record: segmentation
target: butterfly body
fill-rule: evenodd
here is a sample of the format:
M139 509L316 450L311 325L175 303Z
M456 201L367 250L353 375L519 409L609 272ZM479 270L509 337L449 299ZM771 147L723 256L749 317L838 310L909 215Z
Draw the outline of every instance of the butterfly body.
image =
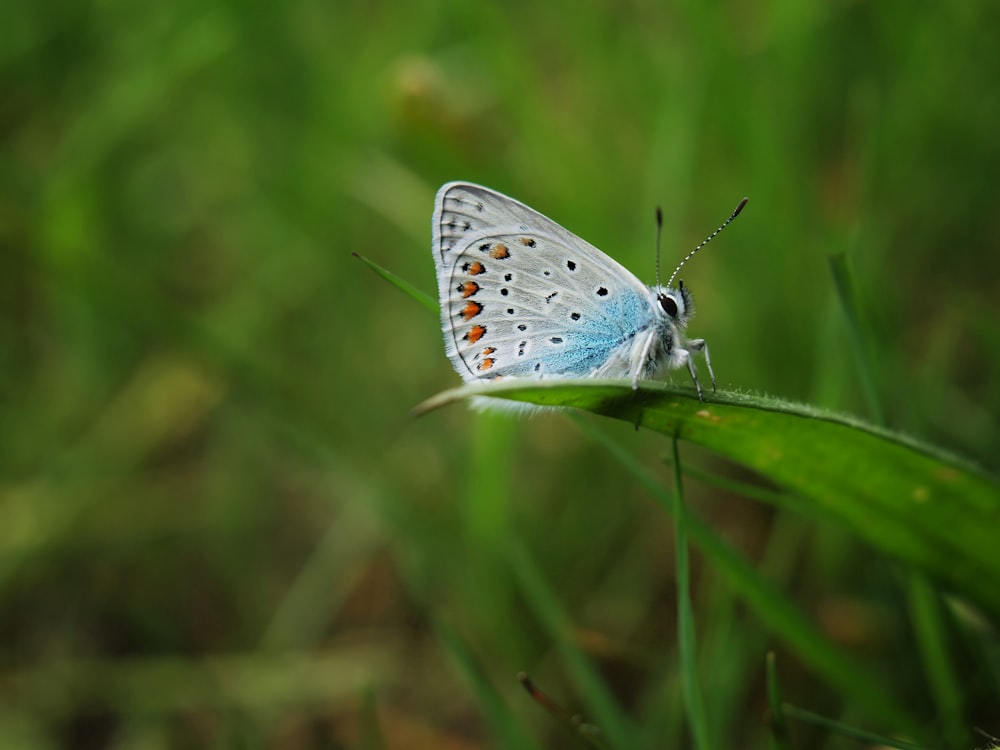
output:
M601 377L630 379L634 385L663 371L687 366L701 398L701 391L691 354L703 350L710 374L711 366L704 340L685 338L685 329L693 313L693 300L686 287L647 286L609 256L524 204L485 187L454 181L443 186L437 194L433 218L434 249L445 349L456 370L467 383L502 378Z

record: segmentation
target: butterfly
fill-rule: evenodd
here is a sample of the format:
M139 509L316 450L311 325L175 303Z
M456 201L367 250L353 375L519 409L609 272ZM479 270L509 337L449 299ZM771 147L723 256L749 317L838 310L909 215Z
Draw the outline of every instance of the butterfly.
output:
M448 357L465 382L493 381L502 378L547 378L562 377L629 378L636 389L639 381L676 368L687 367L700 400L704 398L692 355L702 353L715 391L716 383L705 339L686 337L686 328L694 313L693 297L681 280L675 289L670 285L684 263L734 219L746 204L746 198L720 227L681 261L665 285L646 286L612 258L530 207L489 188L465 182L450 182L441 187L436 196L433 215L433 247L438 283L442 330Z

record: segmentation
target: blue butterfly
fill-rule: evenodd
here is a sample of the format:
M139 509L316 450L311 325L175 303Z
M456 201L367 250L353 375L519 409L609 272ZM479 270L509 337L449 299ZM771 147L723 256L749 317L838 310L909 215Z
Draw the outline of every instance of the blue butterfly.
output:
M634 389L640 380L686 365L701 400L703 394L692 355L703 353L714 391L716 383L705 339L686 339L686 328L694 313L693 297L681 280L675 289L670 285L682 265L741 212L746 198L720 228L684 258L665 285L646 286L629 271L601 251L528 206L488 188L464 182L450 182L437 191L433 217L433 240L445 347L455 369L467 383L505 378L600 377L630 379Z

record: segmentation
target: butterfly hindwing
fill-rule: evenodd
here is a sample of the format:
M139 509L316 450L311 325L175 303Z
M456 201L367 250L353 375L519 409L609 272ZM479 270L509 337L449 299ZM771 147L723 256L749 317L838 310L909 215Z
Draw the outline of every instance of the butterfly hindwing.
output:
M649 290L628 271L600 251L527 206L488 189L464 183L452 183L439 190L434 215L435 247L443 328L448 354L465 381L511 376L588 375L600 371L602 375L625 376L629 371L628 353L635 337L654 323Z

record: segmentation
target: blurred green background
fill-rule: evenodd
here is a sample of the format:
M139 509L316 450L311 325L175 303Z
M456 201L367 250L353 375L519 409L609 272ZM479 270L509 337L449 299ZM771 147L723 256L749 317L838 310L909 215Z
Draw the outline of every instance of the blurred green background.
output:
M709 340L720 388L756 391L868 416L827 258L849 254L875 341L878 384L888 424L999 469L1000 269L1000 4L987 0L956 3L432 2L14 2L0 6L0 466L0 745L23 748L581 747L522 693L513 675L523 668L573 711L587 712L577 684L523 598L508 550L522 550L553 589L580 643L648 747L687 746L676 669L672 523L645 493L563 414L513 420L452 408L413 421L408 411L424 398L460 382L444 355L437 317L370 273L351 253L361 253L434 294L429 222L436 188L451 178L478 181L534 206L653 282L654 207L664 207L664 265L669 267L722 221L744 194L751 200L740 219L684 270L699 309L690 331ZM886 675L900 702L935 725L895 568L840 531L692 482L688 501L844 648ZM820 682L751 618L695 552L695 601L706 703L716 737L728 747L765 747L764 652L776 650L787 700L862 727L892 732ZM956 635L966 721L1000 736L1000 661L971 663ZM517 729L497 727L455 658L457 641L507 705ZM661 437L594 420L669 484ZM683 461L718 474L743 476L711 456L686 447ZM844 747L817 730L799 729L802 747Z

